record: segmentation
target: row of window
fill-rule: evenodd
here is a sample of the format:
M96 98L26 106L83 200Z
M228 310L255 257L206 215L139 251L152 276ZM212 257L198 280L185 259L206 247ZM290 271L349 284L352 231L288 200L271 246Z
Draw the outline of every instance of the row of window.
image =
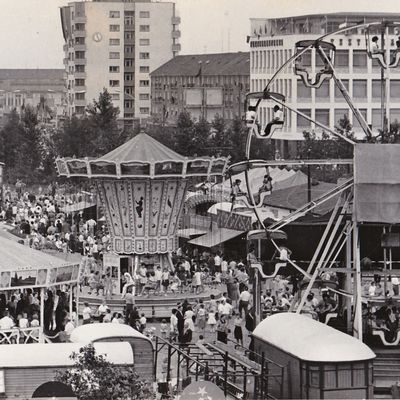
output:
M330 109L315 109L315 121L327 126L331 125L330 124ZM370 122L373 128L379 128L381 125L381 109L372 109ZM349 118L350 113L350 109L335 109L333 117L334 119L334 124L337 125L340 120L346 116ZM297 115L297 128L308 128L311 126L311 122L299 115ZM390 109L390 122L396 121L400 122L400 109ZM309 117L311 117L311 109L299 109L298 111L304 114ZM360 125L357 119L353 115L353 128L360 128ZM367 122L367 109L359 109L360 113Z
M119 73L120 71L120 66L109 66L109 72L112 73ZM142 73L149 73L149 66L139 66L139 72ZM133 65L134 64L130 65L133 66ZM127 76L127 74L124 75Z
M120 25L118 24L110 24L109 27L109 31L112 32L120 32ZM139 31L142 32L150 32L150 25L139 25Z
M379 100L381 96L381 81L376 79L371 80L370 83L365 79L355 79L351 80L351 85L349 79L343 79L341 80L352 98L359 100L362 99L365 101L370 97L375 100ZM301 80L297 80L297 99L300 101L312 101L312 91L315 91L315 98L321 100L330 101L330 96L333 91L334 101L345 101L343 95L333 81L325 81L319 89L312 89L305 86ZM291 79L278 79L274 81L273 90L282 94L288 99L292 99L292 83ZM392 79L389 88L391 100L400 100L400 80ZM252 79L252 91L262 91L268 83L268 79Z
M352 92L350 92L352 98L367 101L368 97L368 80L354 79L352 82ZM330 95L331 91L329 82L324 82L320 88L315 91L315 97L319 99L325 99L329 102ZM297 98L302 100L307 99L311 100L311 88L306 88L301 81L297 81ZM381 80L371 80L371 87L370 91L372 99L380 100L381 96ZM390 99L400 99L400 80L390 80ZM344 99L339 89L334 84L334 94L335 100ZM349 80L342 80L342 82L349 92Z
M112 18L120 18L120 11L110 11L109 13L109 17ZM150 18L150 12L148 11L140 11L139 13L139 17L142 18ZM134 16L134 12L132 11L127 11L124 13L125 17L132 16Z
M110 81L109 79L109 86L112 87L119 87L120 85L120 80L115 80L111 79ZM148 80L141 80L140 79L139 84L141 87L149 87L150 83L150 81ZM133 79L133 74L125 74L124 77L125 81L132 81ZM75 82L79 80L77 79L76 79ZM77 83L76 84L77 86Z
M109 52L109 59L120 59L120 52ZM146 52L140 52L139 54L139 58L142 59L150 59L150 53ZM134 46L125 46L125 53L134 53ZM84 58L84 53L83 56L82 58ZM85 52L80 52L83 53Z
M253 70L262 69L272 69L274 70L278 68L288 60L292 54L292 50L284 49L278 50L260 50L251 52L251 67ZM368 57L365 50L336 50L335 57L334 66L338 68L348 68L350 64L350 58L352 55L352 62L353 68L357 69L366 70L368 66ZM302 55L301 64L305 67L311 67L313 63L317 67L323 67L324 65L322 58L316 54L313 58L311 52L307 52ZM372 68L379 68L379 64L376 60L372 60Z

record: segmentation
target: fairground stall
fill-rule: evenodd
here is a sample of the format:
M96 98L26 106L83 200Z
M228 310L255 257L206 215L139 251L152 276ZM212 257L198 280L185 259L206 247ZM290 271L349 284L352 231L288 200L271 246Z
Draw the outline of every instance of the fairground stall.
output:
M122 261L119 257L106 258L105 267L115 267L114 279L118 282L125 271L135 278L139 263L145 263L150 270L158 266L171 266L171 253L177 249L177 230L190 178L206 180L223 174L228 160L224 157L216 158L212 157L190 158L178 154L144 133L140 133L132 139L109 153L97 159L78 159L64 158L56 160L59 175L69 177L85 177L93 180L97 188L99 206L103 209L110 234L113 252L124 256ZM112 265L106 265L108 261Z
M0 330L0 344L39 342L44 342L43 328L44 326L44 307L45 289L53 287L63 287L61 288L69 291L69 307L70 315L72 315L72 308L73 291L76 287L79 280L80 270L80 264L76 263L72 263L65 260L48 254L38 250L35 250L11 240L0 237L0 296L4 295L3 299L10 299L11 295L19 295L29 291L38 301L39 309L38 311L40 323L38 327L31 327L22 329L17 327L7 330Z

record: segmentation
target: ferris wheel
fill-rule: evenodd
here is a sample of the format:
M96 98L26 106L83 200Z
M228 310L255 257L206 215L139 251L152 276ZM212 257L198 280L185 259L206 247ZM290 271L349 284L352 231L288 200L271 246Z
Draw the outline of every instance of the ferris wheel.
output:
M283 130L286 124L288 114L293 113L307 120L324 131L356 148L356 141L289 105L284 94L271 90L277 77L287 68L292 66L294 73L306 87L317 90L327 81L333 80L365 135L366 142L376 141L371 128L360 111L354 103L335 66L336 47L330 40L334 35L356 30L364 30L367 57L379 64L381 71L381 89L382 133L387 129L389 117L389 97L387 88L390 70L400 65L400 39L390 45L390 32L400 27L400 22L376 22L351 25L312 40L301 40L296 43L294 53L275 73L262 92L248 93L246 97L246 113L245 118L248 129L246 144L246 160L232 165L228 168L232 186L232 201L252 209L258 220L260 229L248 233L248 240L261 239L269 240L278 252L280 248L276 241L284 235L283 227L308 213L318 206L333 198L337 198L336 204L307 270L302 269L295 261L287 257L284 261L277 264L280 268L290 264L303 275L306 283L305 288L301 295L293 300L290 311L301 312L307 296L316 281L326 270L337 271L336 260L341 252L346 248L346 258L347 288L331 288L331 290L346 299L348 313L352 312L352 327L354 335L362 340L362 316L361 307L362 301L359 234L358 230L360 222L355 195L354 176L338 184L335 188L301 207L287 216L267 227L260 212L264 204L264 199L272 193L272 186L267 186L270 167L281 166L298 166L346 164L350 165L354 164L354 159L296 160L250 160L250 152L253 138L272 140L277 131L281 140L284 136ZM266 169L263 184L260 188L254 188L250 172L255 169ZM263 126L260 125L259 111L262 104L273 110L272 119ZM321 70L313 73L303 62L303 58L313 54L318 61L318 65L322 66ZM246 189L238 189L233 177L244 172ZM258 261L253 259L252 265L255 269L256 279L266 277ZM255 301L256 320L260 316L259 301ZM279 273L279 268L275 268L273 275L266 276L272 278Z

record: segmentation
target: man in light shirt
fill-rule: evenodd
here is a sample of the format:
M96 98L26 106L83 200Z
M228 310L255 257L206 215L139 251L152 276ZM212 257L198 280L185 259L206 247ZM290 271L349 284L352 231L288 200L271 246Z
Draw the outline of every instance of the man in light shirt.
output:
M13 328L15 324L12 318L10 318L8 309L6 310L4 314L4 317L0 319L0 330L8 330Z
M240 293L239 300L239 314L242 318L242 310L244 310L244 317L246 317L248 313L249 305L251 297L251 295L246 286L243 291Z

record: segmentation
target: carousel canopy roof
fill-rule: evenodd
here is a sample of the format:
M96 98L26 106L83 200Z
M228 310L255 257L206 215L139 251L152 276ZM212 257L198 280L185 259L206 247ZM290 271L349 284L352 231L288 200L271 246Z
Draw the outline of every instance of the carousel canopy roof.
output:
M39 250L35 250L6 238L0 237L0 271L18 270L24 268L35 269L42 268L51 268L64 266L67 264L71 264L62 259L45 253Z
M103 156L99 158L99 160L119 162L153 162L170 160L168 161L183 161L185 157L175 152L145 133L140 133L122 145Z
M141 133L136 136L116 149L97 159L93 159L85 158L81 159L65 158L57 158L56 163L59 175L70 177L103 178L161 178L195 176L208 178L212 176L221 176L224 172L229 158L223 157L201 157L197 158L185 157L170 149L145 133Z

